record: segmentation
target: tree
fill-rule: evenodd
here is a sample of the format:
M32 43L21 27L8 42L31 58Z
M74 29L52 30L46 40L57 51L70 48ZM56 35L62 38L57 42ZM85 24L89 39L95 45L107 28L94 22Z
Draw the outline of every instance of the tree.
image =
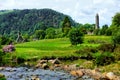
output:
M112 26L119 27L120 27L120 13L116 13L116 14L113 18L112 22Z
M95 35L99 35L100 34L100 30L99 29L95 29L94 32Z
M35 33L35 38L39 40L40 39L44 39L45 37L45 32L42 30L36 30Z
M62 32L65 33L65 37L67 35L72 27L71 28L71 23L68 16L67 15L64 19L62 26Z
M119 29L120 31L120 13L116 13L112 20L112 23L110 27L112 30L112 34L116 33Z
M76 29L72 29L69 33L69 38L70 40L72 45L75 45L83 43L84 35L80 30Z
M56 34L55 29L53 28L49 28L47 29L46 30L46 34L45 38L48 39L54 39Z
M100 31L100 35L105 35L108 28L108 25L106 24L104 25L103 25L101 30Z
M108 28L106 31L106 35L109 36L113 35L112 34L112 29Z
M112 39L114 45L115 45L119 44L120 46L120 30L118 31L117 32L113 34Z

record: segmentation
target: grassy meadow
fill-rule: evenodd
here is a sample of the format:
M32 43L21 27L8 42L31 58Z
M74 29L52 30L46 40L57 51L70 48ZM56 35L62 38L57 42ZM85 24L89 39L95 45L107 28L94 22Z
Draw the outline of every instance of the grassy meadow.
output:
M109 41L110 43L110 37L106 36L85 36L85 38L84 43L76 46L71 46L71 44L68 38L64 38L50 39L41 40L29 42L17 44L15 45L16 47L16 51L10 56L15 56L20 57L25 59L29 59L35 57L39 58L40 59L44 57L51 57L53 56L58 57L71 56L75 55L73 56L79 56L76 54L74 54L75 51L87 46L95 47L99 45L98 43L92 44L88 43L88 40L94 40Z

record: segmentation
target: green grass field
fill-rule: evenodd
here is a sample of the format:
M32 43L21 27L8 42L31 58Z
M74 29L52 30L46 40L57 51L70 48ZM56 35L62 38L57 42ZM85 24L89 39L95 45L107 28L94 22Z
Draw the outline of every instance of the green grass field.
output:
M16 51L10 56L14 56L14 55L18 57L24 58L25 59L29 59L34 57L38 57L40 59L46 56L49 57L53 56L57 57L70 56L75 55L73 56L79 56L73 53L75 52L73 51L79 50L81 48L88 46L95 47L99 45L99 43L93 44L88 43L88 40L94 40L109 41L110 43L110 37L106 36L85 36L85 39L83 44L80 44L76 46L71 46L70 42L68 38L64 38L50 39L41 40L29 42L17 44L15 45L16 47Z

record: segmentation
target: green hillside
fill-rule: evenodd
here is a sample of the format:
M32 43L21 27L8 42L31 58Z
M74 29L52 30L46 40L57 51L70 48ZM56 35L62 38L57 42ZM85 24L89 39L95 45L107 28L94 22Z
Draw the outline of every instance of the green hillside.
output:
M57 28L61 27L61 24L66 15L59 12L55 11L51 9L26 9L24 10L4 10L0 11L0 34L3 35L11 36L16 35L16 34L19 30L22 34L28 34L30 35L34 33L36 29L37 30L42 29L44 30L49 27ZM76 23L71 19L73 18L69 17L72 24L73 27Z

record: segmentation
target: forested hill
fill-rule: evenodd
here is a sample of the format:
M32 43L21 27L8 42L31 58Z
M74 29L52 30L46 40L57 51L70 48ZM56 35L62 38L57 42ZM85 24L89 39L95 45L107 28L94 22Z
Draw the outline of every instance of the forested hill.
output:
M61 24L63 20L66 15L63 14L53 10L49 9L26 9L24 10L4 10L0 11L0 35L13 35L17 33L19 31L24 34L26 33L27 34L31 34L35 32L35 30L41 29L45 30L46 28L51 27L57 28L61 27ZM75 22L70 18L72 17L69 17L73 26L75 25Z

